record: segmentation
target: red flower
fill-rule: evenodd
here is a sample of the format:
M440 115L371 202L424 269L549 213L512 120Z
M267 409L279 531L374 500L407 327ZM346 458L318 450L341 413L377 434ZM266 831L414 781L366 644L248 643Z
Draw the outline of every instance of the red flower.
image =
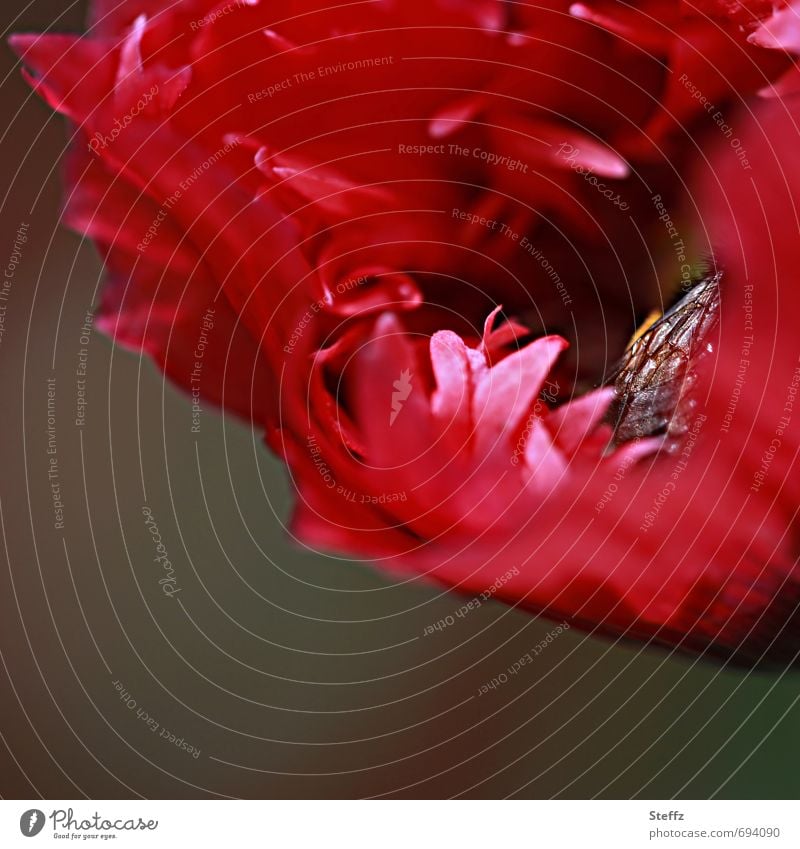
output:
M293 529L306 542L353 551L475 593L492 586L498 597L605 632L645 638L747 660L794 657L795 548L788 536L797 498L786 476L793 467L791 428L774 433L797 365L791 332L766 339L785 320L790 269L770 268L773 290L736 259L738 229L759 208L739 194L770 180L793 154L783 125L744 130L744 115L764 88L777 98L796 87L797 12L757 0L747 4L650 0L631 5L611 0L530 6L491 0L387 0L336 7L311 1L96 1L87 38L19 36L13 40L42 95L74 123L74 146L68 162L68 220L100 246L109 270L99 321L119 342L149 352L172 379L191 389L197 336L210 306L215 328L202 365L201 396L252 419L287 462L299 495ZM669 453L655 438L610 447L613 389L601 388L638 320L689 279L706 246L727 263L718 345L699 376L686 435ZM764 326L748 353L748 380L741 382L741 304L749 298ZM777 200L765 213L778 227L787 259L797 241ZM727 162L691 188L687 176L705 163L712 145ZM766 262L768 241L753 238L740 255ZM771 435L780 442L761 478L756 477Z

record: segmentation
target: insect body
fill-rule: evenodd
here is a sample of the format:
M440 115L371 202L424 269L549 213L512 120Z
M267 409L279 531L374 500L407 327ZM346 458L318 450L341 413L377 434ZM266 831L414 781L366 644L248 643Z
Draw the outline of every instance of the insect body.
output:
M698 281L656 321L635 337L618 365L612 378L616 391L616 397L607 420L614 426L614 444L620 444L644 437L664 435L671 441L678 439L687 431L694 402L692 390L696 382L698 365L711 349L711 334L719 320L721 272L715 272Z

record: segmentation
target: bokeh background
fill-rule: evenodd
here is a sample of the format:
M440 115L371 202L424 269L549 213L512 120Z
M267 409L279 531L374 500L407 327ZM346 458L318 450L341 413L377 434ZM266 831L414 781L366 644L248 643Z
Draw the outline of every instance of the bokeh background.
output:
M463 597L413 580L394 580L362 564L302 549L284 530L291 503L285 472L247 428L210 410L202 412L200 434L192 433L191 400L171 388L148 362L116 348L98 333L81 340L103 273L93 246L61 227L59 166L66 140L65 127L26 87L12 52L3 44L0 263L5 270L20 224L28 224L28 239L13 279L0 346L0 560L0 793L4 798L394 797L643 798L797 798L800 794L800 679L795 672L753 674L565 631L506 684L479 696L478 692L553 631L553 624L489 601L459 619ZM3 31L82 31L86 4L51 0L3 0ZM168 599L157 582L163 575L141 510L151 508L182 591ZM76 428L77 372L82 348L88 349L86 425ZM55 446L65 525L57 529L52 503L48 448ZM48 433L48 380L55 378L54 432ZM425 635L450 615L454 624Z

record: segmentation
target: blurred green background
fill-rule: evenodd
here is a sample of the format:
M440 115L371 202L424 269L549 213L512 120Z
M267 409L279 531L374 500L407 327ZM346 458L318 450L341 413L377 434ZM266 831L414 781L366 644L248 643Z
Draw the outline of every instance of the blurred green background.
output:
M0 733L0 792L5 798L240 797L678 797L797 797L800 793L800 687L796 673L750 674L635 647L618 647L569 630L505 685L478 697L477 692L545 637L553 625L490 602L428 637L425 629L459 609L462 597L415 581L398 582L361 564L302 550L284 532L291 501L284 471L247 429L210 411L203 414L200 435L191 434L191 402L165 383L150 363L113 347L97 333L90 338L86 427L75 428L76 371L86 310L91 309L102 272L92 245L61 227L58 165L66 143L63 122L32 96L9 49L3 48L2 218L0 256L4 268L21 222L29 223L29 237L11 291L0 348L2 403L0 502L3 542L0 575ZM46 0L4 0L4 31L81 31L86 6ZM56 377L56 446L65 512L64 530L55 529L48 476L47 379ZM141 507L149 504L175 567L180 596L165 598Z

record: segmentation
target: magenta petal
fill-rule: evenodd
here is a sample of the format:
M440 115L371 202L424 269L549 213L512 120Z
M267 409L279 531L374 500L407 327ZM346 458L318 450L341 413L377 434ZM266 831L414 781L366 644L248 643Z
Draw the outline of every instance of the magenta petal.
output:
M476 430L476 451L480 454L488 453L497 446L502 437L511 435L521 424L523 417L540 391L543 383L557 359L568 345L562 337L551 336L538 339L520 351L510 355L478 378L473 399L473 414Z
M604 417L615 394L613 387L604 387L561 406L550 414L549 419L558 444L566 451L570 453L576 451Z
M760 47L785 50L796 55L800 53L800 3L794 3L778 11L765 21L748 37L748 41Z
M453 419L460 415L468 417L469 408L471 372L465 344L459 336L451 331L438 331L431 339L430 347L432 364L437 387L432 398L432 409L435 416L442 419Z

